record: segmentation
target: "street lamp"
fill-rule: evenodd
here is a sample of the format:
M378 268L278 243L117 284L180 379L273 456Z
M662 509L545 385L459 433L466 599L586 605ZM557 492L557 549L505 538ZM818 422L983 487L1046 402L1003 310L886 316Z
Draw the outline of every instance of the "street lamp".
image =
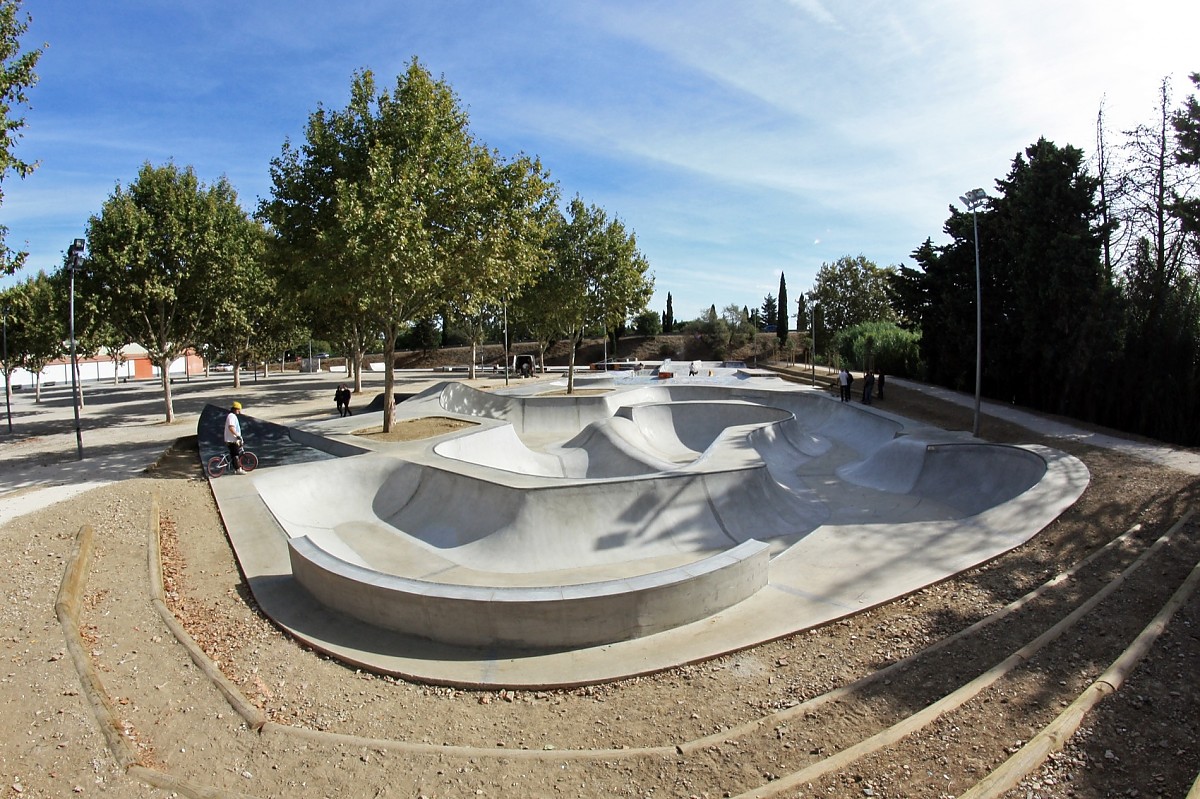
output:
M77 374L78 370L74 322L74 294L75 276L82 263L82 254L85 248L85 240L76 238L68 250L67 267L70 278L69 308L70 320L69 330L74 419L78 458L83 460L83 447L80 420L80 410L81 400Z
M3 363L5 382L5 392L7 423L8 433L12 434L13 431L11 413L11 398L10 375L7 348L7 317L10 309L8 305L4 305L2 309L3 319Z
M812 385L815 386L816 360L818 351L817 346L817 337L816 320L817 304L814 296L812 299L812 307L809 321L812 335Z
M979 438L980 428L981 382L982 347L982 327L979 244L977 217L977 210L988 198L983 189L977 188L969 191L959 199L971 212L973 219L975 254L976 299L976 364L973 436Z

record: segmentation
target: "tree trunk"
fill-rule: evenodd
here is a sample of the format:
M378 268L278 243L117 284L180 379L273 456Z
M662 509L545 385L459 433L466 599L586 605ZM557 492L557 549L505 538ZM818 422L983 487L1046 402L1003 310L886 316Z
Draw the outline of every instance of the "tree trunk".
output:
M384 345L384 370L385 374L384 391L384 408L383 433L391 433L395 413L394 388L395 378L394 373L395 349L395 331L389 328Z
M568 368L568 381L567 394L573 394L574 386L574 368L577 348L576 343L576 337L572 335L571 344L569 349Z
M169 368L171 360L170 356L164 356L160 361L160 369L162 382L165 407L165 417L167 423L173 423L174 417Z
M78 366L78 358L72 366L72 371L74 380L75 394L73 398L73 402L77 403L79 409L82 411L85 407L82 382L81 377L81 371Z
M468 376L469 380L476 380L477 343L472 339L471 346L471 362L469 368L469 374Z

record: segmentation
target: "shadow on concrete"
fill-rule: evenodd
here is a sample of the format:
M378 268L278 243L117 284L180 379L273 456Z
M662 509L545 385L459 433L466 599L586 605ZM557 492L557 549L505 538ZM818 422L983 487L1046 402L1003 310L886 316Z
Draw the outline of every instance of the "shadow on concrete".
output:
M289 430L286 426L253 417L244 413L240 417L245 448L258 455L260 468L333 459L330 454L296 442L291 438ZM208 403L201 413L197 428L197 434L199 457L202 464L212 457L227 452L223 437L224 424L229 410Z

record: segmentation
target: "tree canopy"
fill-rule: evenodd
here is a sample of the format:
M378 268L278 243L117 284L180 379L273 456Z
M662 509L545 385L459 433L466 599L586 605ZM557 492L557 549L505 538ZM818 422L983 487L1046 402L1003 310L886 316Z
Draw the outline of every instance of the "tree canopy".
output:
M544 263L539 257L540 232L553 197L553 187L538 162L524 157L505 162L472 139L467 118L449 84L432 76L415 58L390 91L379 89L370 70L353 76L350 103L341 111L319 109L310 116L304 145L297 148L285 143L282 154L272 162L272 196L261 204L261 212L276 231L284 260L292 264L292 283L301 287L310 304L328 303L357 324L383 334L385 377L384 429L390 431L394 416L394 344L408 324L450 306L462 317L480 313L489 305L500 305L506 294L529 281Z
M41 48L21 52L21 38L28 29L28 15L23 15L20 0L0 0L0 205L3 201L3 182L10 173L23 178L35 171L36 163L18 158L15 149L26 123L18 109L27 103L27 90L37 83L35 68L42 53ZM10 251L5 243L7 228L0 224L0 274L12 274L24 264L26 253Z
M160 369L167 422L175 420L168 371L171 362L214 330L223 316L237 313L236 307L244 298L237 290L239 276L256 264L261 252L261 232L240 206L232 186L223 178L210 186L203 185L190 167L182 169L171 163L157 168L147 163L128 187L118 185L97 214L90 218L87 231L88 256L77 279L77 289L97 305L97 314L122 333L125 341L141 345Z
M531 310L526 314L575 343L581 340L586 327L598 324L609 331L644 310L653 290L653 279L649 272L649 264L637 248L636 237L617 219L610 220L605 212L595 205L588 206L578 196L569 203L567 211L551 228L547 243L549 258L546 271L521 304ZM573 345L569 359L568 393L574 390L574 363L575 349Z
M897 317L888 292L888 276L894 270L880 267L862 255L842 257L832 263L822 263L809 298L819 304L823 327L835 332L868 322L895 322Z

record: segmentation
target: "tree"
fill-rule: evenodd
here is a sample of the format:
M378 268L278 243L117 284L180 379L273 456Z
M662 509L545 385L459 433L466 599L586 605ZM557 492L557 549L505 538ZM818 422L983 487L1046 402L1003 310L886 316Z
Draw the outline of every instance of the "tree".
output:
M836 350L845 363L854 364L863 369L872 367L888 375L920 377L922 372L919 346L920 334L905 330L892 322L866 322L840 331L833 340L832 349Z
M36 163L24 161L13 154L26 120L13 112L28 102L26 91L38 82L35 68L42 53L41 49L21 52L21 38L28 29L29 15L22 15L20 0L0 0L0 205L3 201L3 181L11 172L24 179L36 169ZM0 274L10 275L23 267L27 253L11 251L5 244L7 227L0 225Z
M773 294L768 293L764 299L761 308L761 317L762 323L765 328L772 328L776 326L778 321L778 308L776 299Z
M730 337L730 331L729 326L725 319L718 315L715 305L712 305L697 321L697 330L702 344L716 359L725 359L729 353L728 348Z
M1198 326L1194 276L1195 250L1190 246L1184 220L1177 213L1179 198L1187 196L1192 180L1173 154L1169 81L1161 82L1155 122L1126 131L1123 147L1124 167L1111 205L1124 247L1118 248L1123 275L1124 325L1109 323L1110 328L1122 330L1124 357L1120 369L1108 365L1109 384L1120 387L1110 395L1123 395L1134 402L1118 402L1113 411L1140 430L1153 430L1158 436L1175 427L1170 435L1179 435L1182 420L1192 418L1192 409L1182 402L1165 409L1158 403L1141 402L1140 397L1175 393L1180 383L1195 378ZM1111 237L1108 227L1102 227L1105 244Z
M788 319L789 315L788 306L788 301L785 275L781 273L779 285L778 310L776 334L782 346L787 344L789 331L788 326Z
M541 312L547 325L572 342L568 367L568 393L573 393L575 351L589 323L602 322L607 330L643 310L653 290L653 278L647 274L650 265L637 249L636 239L619 220L609 220L606 213L595 205L588 206L577 196L569 203L567 215L561 216L548 237L550 260L547 270L534 290L540 297Z
M725 343L726 352L732 352L746 343L753 334L754 330L745 307L740 307L732 303L722 308L721 317L727 327L727 339Z
M34 376L35 402L41 402L41 373L48 364L64 354L67 335L64 312L65 306L62 293L53 278L40 271L35 276L29 277L6 292L2 300L8 309L7 336L10 372L19 366Z
M210 332L241 298L229 291L230 282L254 262L257 228L238 204L236 193L224 177L211 186L202 185L190 167L181 170L172 163L158 168L146 163L128 188L119 184L98 213L90 218L87 231L88 255L76 282L80 291L96 299L99 314L122 333L125 340L141 345L160 368L166 421L174 421L169 368L172 361Z
M1200 166L1200 100L1193 94L1186 99L1182 109L1173 116L1172 123L1176 136L1176 160L1183 165L1193 167ZM1200 234L1200 198L1193 196L1175 198L1175 212L1183 221L1186 230L1191 234ZM1200 88L1200 72L1191 74L1190 79L1195 86Z
M415 321L410 331L409 339L413 348L427 353L437 348L441 338L441 332L433 315L428 315Z
M1097 355L1114 346L1110 330L1103 324L1104 276L1100 253L1101 232L1095 198L1098 180L1085 172L1082 151L1070 146L1060 148L1043 137L1015 158L1008 176L996 184L1003 196L992 202L996 240L991 256L991 295L983 304L992 334L985 333L984 341L1002 342L984 362L992 364L993 395L1056 413L1069 413L1087 403L1089 393L1100 388L1087 380Z
M228 269L222 280L225 290L238 301L226 304L223 311L203 333L202 340L233 365L233 387L241 387L241 367L243 363L257 363L282 350L284 344L293 343L299 324L295 304L284 302L278 271L271 269L265 260L267 249L267 233L258 222L250 222L245 234L245 256L236 269Z
M634 320L634 330L636 335L652 338L657 336L662 333L661 320L660 315L648 309L637 315Z
M669 334L674 331L676 322L675 321L672 294L668 292L666 303L666 308L662 320L662 328L663 332Z
M277 232L281 248L311 302L321 297L335 304L358 328L377 330L383 335L385 372L384 431L390 431L394 418L395 342L408 324L453 305L460 316L478 315L485 307L499 305L505 293L527 282L539 267L540 228L552 204L553 190L537 162L523 157L506 163L472 140L466 115L447 82L435 79L415 58L391 91L378 90L371 71L355 74L347 108L333 113L320 108L310 116L305 144L297 149L286 142L281 156L272 162L272 197L259 210Z
M820 306L825 327L835 332L866 322L896 322L898 317L891 304L891 296L889 292L890 277L896 270L881 268L863 256L844 256L832 263L824 263L819 269L811 295Z

